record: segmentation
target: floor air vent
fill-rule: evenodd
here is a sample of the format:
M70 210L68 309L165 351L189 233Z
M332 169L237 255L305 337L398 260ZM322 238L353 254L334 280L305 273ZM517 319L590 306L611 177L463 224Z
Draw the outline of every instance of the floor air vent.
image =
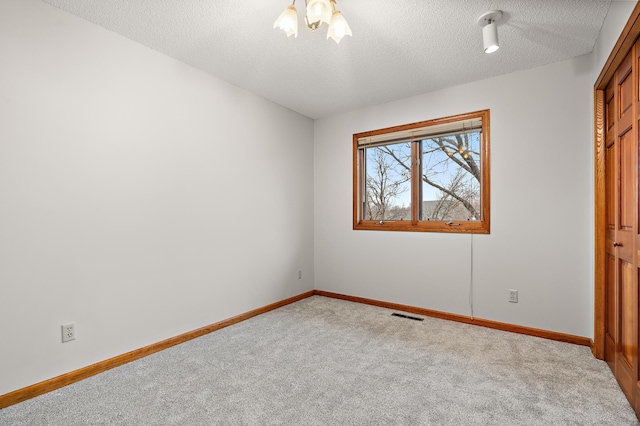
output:
M393 313L390 315L395 316L410 319L418 321L423 321L424 319L425 318L421 318L407 315L398 313Z

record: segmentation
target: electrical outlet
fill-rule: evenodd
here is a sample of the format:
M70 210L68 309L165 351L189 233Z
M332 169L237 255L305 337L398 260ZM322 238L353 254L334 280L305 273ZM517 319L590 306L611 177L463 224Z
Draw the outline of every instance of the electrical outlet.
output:
M61 326L62 332L62 343L68 342L76 339L75 328L75 322L71 323L65 324Z
M298 270L297 274L297 278L300 279L302 279L302 270Z
M509 292L509 302L514 303L518 303L518 292L519 291L510 289Z

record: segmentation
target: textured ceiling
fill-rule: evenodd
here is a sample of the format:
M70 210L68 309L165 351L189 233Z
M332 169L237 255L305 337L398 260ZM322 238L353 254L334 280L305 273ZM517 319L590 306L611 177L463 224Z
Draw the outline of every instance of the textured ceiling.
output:
M287 38L283 31L272 28L274 21L289 4L290 0L42 0L48 3L255 93L314 119L429 92L443 88L559 61L591 52L612 0L507 0L497 1L463 0L337 0L337 5L353 30L353 37L345 37L339 45L326 38L326 25L313 33L300 22L298 38ZM481 31L476 18L490 9L501 9L505 15L498 25L501 49L489 56L483 53ZM296 5L301 18L305 2L298 0Z

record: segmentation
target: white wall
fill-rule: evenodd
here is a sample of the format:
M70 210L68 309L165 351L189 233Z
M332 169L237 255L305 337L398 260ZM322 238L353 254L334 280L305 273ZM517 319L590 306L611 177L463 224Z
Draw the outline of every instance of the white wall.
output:
M108 31L35 0L0 0L0 265L0 395L161 340L313 289L313 121L230 85ZM61 344L60 324L77 321L77 341ZM303 280L297 280L297 269L303 269Z
M340 115L315 122L315 287L319 289L465 315L470 315L468 299L470 280L470 235L449 235L433 233L401 233L352 230L352 133L489 108L491 116L491 235L474 235L474 312L476 317L582 336L592 336L592 206L590 194L592 186L591 56L578 58ZM508 289L518 289L520 298L519 304L508 303Z

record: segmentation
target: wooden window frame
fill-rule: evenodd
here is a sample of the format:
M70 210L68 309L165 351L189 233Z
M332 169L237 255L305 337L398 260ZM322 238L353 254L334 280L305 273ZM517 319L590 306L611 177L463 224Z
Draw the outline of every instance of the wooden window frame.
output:
M359 133L353 135L353 230L359 230L458 233L490 234L490 111L487 109L478 111L402 125ZM417 163L412 164L411 179L411 200L412 220L386 221L364 220L362 204L363 196L363 172L364 150L359 145L359 139L392 133L468 120L482 118L482 130L480 144L480 169L481 218L477 221L464 221L452 222L425 220L417 220L420 194L419 187L421 183L421 165ZM412 151L414 158L418 158L417 144L412 144Z

